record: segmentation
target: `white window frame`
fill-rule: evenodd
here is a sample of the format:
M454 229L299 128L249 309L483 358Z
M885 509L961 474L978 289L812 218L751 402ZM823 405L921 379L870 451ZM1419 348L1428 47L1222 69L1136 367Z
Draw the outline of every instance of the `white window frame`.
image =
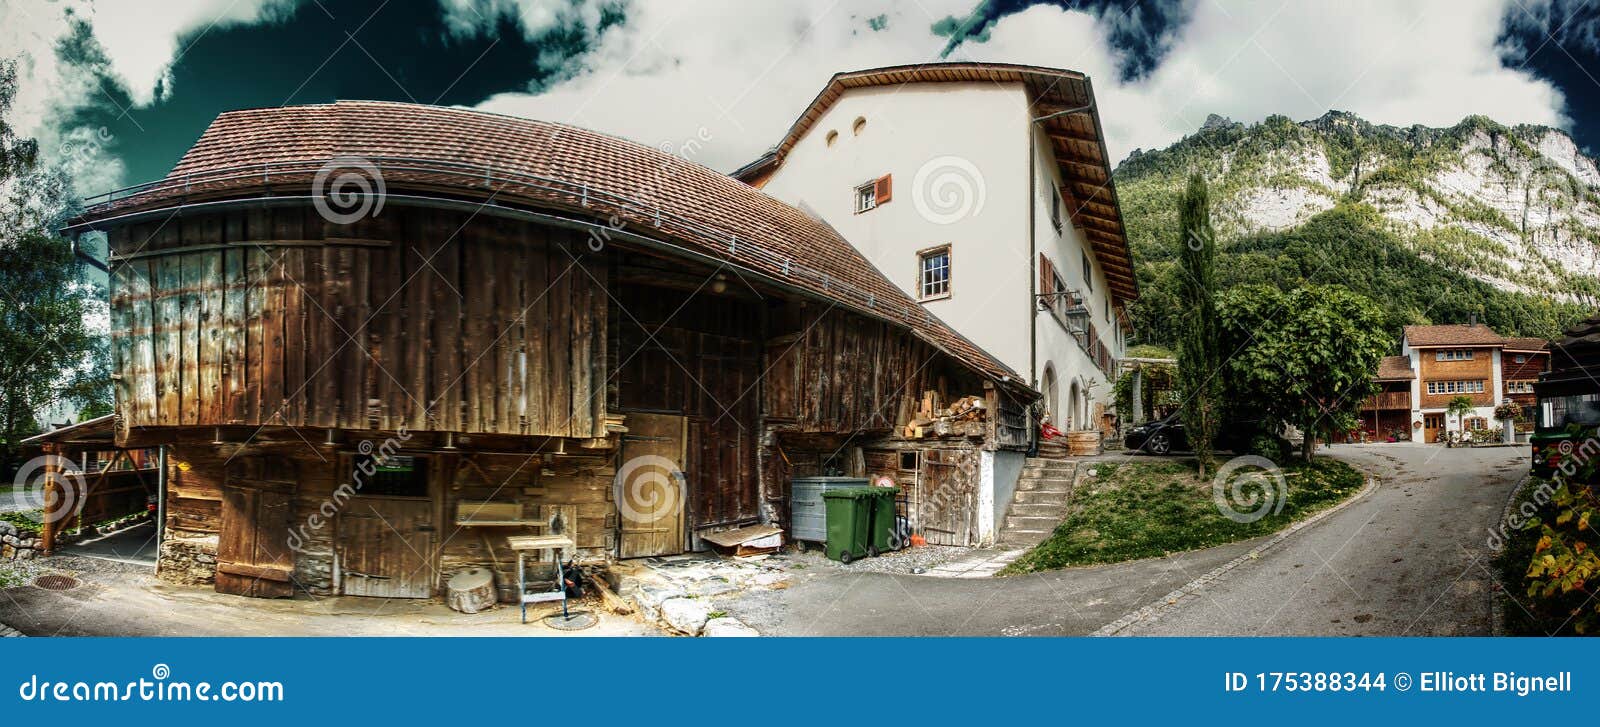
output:
M858 186L853 190L854 197L853 202L855 214L858 214L873 210L877 207L877 194L876 189L877 181L873 180Z
M1484 393L1484 380L1449 380L1447 381L1427 381L1427 394L1432 395L1465 394Z
M1472 349L1441 349L1436 352L1436 361L1469 361L1474 360L1474 353Z
M916 288L918 301L929 301L949 298L952 293L953 271L953 261L952 246L948 243L919 251L916 256L917 271ZM942 281L931 281L928 274L938 268L928 268L927 261L942 255L944 260ZM934 290L930 292L930 288L942 285L942 290Z

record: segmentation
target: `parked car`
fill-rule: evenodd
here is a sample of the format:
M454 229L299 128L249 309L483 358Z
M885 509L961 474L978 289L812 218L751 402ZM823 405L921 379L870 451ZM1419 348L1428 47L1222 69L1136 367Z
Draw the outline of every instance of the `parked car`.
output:
M1147 422L1133 427L1124 438L1124 445L1127 450L1159 455L1163 455L1176 451L1189 451L1191 447L1179 414L1174 414L1162 419ZM1258 422L1236 422L1223 427L1216 437L1215 449L1229 451L1239 451L1248 446L1251 435L1260 429Z

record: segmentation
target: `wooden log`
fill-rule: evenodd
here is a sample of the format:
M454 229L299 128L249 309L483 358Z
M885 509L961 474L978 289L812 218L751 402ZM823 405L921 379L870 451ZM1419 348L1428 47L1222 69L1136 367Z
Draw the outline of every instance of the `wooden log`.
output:
M463 613L474 614L494 607L497 602L493 573L487 568L475 567L459 572L450 578L447 584L447 603L450 608Z
M611 589L604 578L594 573L585 571L590 581L595 587L596 591L600 593L603 603L607 609L618 615L630 615L634 609L630 602L622 598Z

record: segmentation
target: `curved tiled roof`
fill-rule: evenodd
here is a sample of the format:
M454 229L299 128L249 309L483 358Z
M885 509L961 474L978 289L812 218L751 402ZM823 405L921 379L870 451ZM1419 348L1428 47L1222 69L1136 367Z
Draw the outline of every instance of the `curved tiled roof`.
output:
M684 158L619 138L572 126L473 111L404 103L345 101L329 104L232 111L219 116L164 180L115 193L93 204L77 224L105 223L123 215L203 201L311 191L315 177L336 158L356 158L376 167L388 192L427 193L568 213L590 219L620 221L626 231L679 246L901 326L980 373L1024 391L1027 387L1015 372L938 319L900 290L831 227L741 182Z

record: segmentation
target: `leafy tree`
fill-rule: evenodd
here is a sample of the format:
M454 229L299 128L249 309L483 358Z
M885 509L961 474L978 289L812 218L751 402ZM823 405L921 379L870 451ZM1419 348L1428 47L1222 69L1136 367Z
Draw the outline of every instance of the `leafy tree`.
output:
M1293 424L1303 431L1302 457L1309 462L1319 433L1353 428L1361 401L1377 389L1372 377L1380 358L1391 348L1392 339L1383 329L1383 314L1374 302L1341 286L1313 285L1286 291L1267 285L1238 286L1219 297L1218 308L1228 359L1230 389L1235 395L1251 402L1271 424Z
M1205 180L1197 172L1191 178L1180 204L1181 231L1179 257L1182 274L1179 281L1179 297L1186 312L1180 340L1178 370L1179 390L1183 399L1182 416L1188 440L1197 457L1199 475L1204 476L1214 468L1213 443L1220 426L1223 376L1220 357L1217 313L1215 304L1216 278L1214 267L1215 235L1210 219L1209 198Z
M53 231L70 212L73 193L65 174L41 165L36 141L19 137L6 120L15 96L17 81L14 62L0 62L0 456L8 466L14 456L17 441L39 431L38 411L63 401L76 404L91 412L107 409L110 395L104 379L104 342L86 327L85 316L92 304L94 289L81 283L73 245Z
M1473 408L1472 400L1468 396L1462 395L1458 395L1449 401L1446 408L1447 414L1455 416L1459 428L1465 430L1464 421L1465 415L1471 412Z

